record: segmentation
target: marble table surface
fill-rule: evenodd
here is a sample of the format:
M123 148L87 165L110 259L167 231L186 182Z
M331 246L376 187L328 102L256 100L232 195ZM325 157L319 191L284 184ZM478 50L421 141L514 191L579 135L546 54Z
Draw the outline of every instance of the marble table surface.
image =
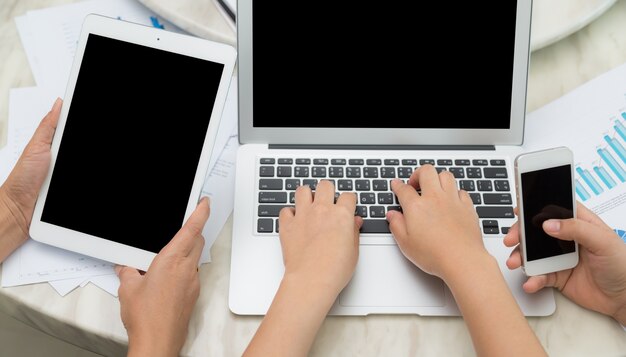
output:
M327 317L310 352L311 356L356 355L368 356L389 355L417 355L424 356L475 355L468 331L461 317L424 317L409 315L377 315L364 317ZM119 301L95 286L88 285L62 298L47 283L0 289L0 309L23 322L53 336L92 351L109 356L126 355L127 336L119 316ZM620 0L587 26L571 35L532 53L529 78L528 111L534 110L604 72L626 62L626 0ZM213 263L201 267L200 273L202 284L201 293L190 324L189 336L181 354L192 356L240 356L260 323L262 317L233 315L227 308L232 222L229 218L212 249ZM614 320L580 307L556 292L556 313L547 317L531 317L527 320L550 355L555 356L583 355L614 356L626 354L626 334ZM29 10L73 2L73 0L1 0L0 6L0 146L5 144L9 88L35 86L13 19ZM198 12L198 16L179 26L190 30L201 21L223 21L215 28L223 32L225 42L234 35L212 5L183 5L191 2L169 2L171 7L155 10L165 16L168 11L191 10ZM152 0L141 0L144 4L153 5Z

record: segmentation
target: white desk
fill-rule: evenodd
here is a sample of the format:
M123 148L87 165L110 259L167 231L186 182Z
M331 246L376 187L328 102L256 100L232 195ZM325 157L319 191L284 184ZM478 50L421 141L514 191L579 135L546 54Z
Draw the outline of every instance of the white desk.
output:
M49 334L95 352L106 355L124 355L127 341L126 333L119 316L119 301L91 284L62 298L47 283L35 285L0 289L0 309L18 319ZM322 327L311 352L312 356L345 355L434 355L441 356L474 354L467 328L461 318L447 318L385 315L364 317L329 317ZM620 0L616 5L586 28L555 44L532 54L529 82L528 110L532 111L596 76L626 61L626 0ZM182 351L182 355L205 356L236 356L242 353L259 325L261 318L236 316L230 313L227 302L229 275L232 220L229 220L212 249L213 263L202 267L200 273L202 285L201 294L191 321L188 340ZM529 322L550 355L624 355L626 351L626 334L614 320L581 308L557 293L557 309L554 315L541 318L529 318ZM0 8L0 119L2 134L0 143L4 146L7 117L8 90L14 87L33 86L34 82L12 18L32 9L73 2L69 0L2 0Z

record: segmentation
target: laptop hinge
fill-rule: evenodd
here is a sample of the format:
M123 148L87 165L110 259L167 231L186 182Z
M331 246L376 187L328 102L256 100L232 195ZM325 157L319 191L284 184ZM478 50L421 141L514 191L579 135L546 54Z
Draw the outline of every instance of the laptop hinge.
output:
M269 144L269 149L286 149L331 150L405 150L409 151L418 150L468 150L495 151L495 145L306 145L284 144Z

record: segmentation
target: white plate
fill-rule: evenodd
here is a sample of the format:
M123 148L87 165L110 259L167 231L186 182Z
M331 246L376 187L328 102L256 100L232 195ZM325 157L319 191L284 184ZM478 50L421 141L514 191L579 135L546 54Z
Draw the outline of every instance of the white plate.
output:
M610 8L617 0L533 0L533 21L531 33L531 47L532 51L545 47L566 37L582 28L594 20Z

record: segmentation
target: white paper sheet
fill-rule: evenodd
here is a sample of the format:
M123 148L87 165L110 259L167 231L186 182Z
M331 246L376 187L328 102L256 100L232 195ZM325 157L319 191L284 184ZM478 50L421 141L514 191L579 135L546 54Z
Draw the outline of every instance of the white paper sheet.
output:
M592 80L553 102L527 115L524 149L530 151L563 145L569 147L574 153L576 172L577 199L596 213L619 233L626 230L626 159L626 102L626 63Z

